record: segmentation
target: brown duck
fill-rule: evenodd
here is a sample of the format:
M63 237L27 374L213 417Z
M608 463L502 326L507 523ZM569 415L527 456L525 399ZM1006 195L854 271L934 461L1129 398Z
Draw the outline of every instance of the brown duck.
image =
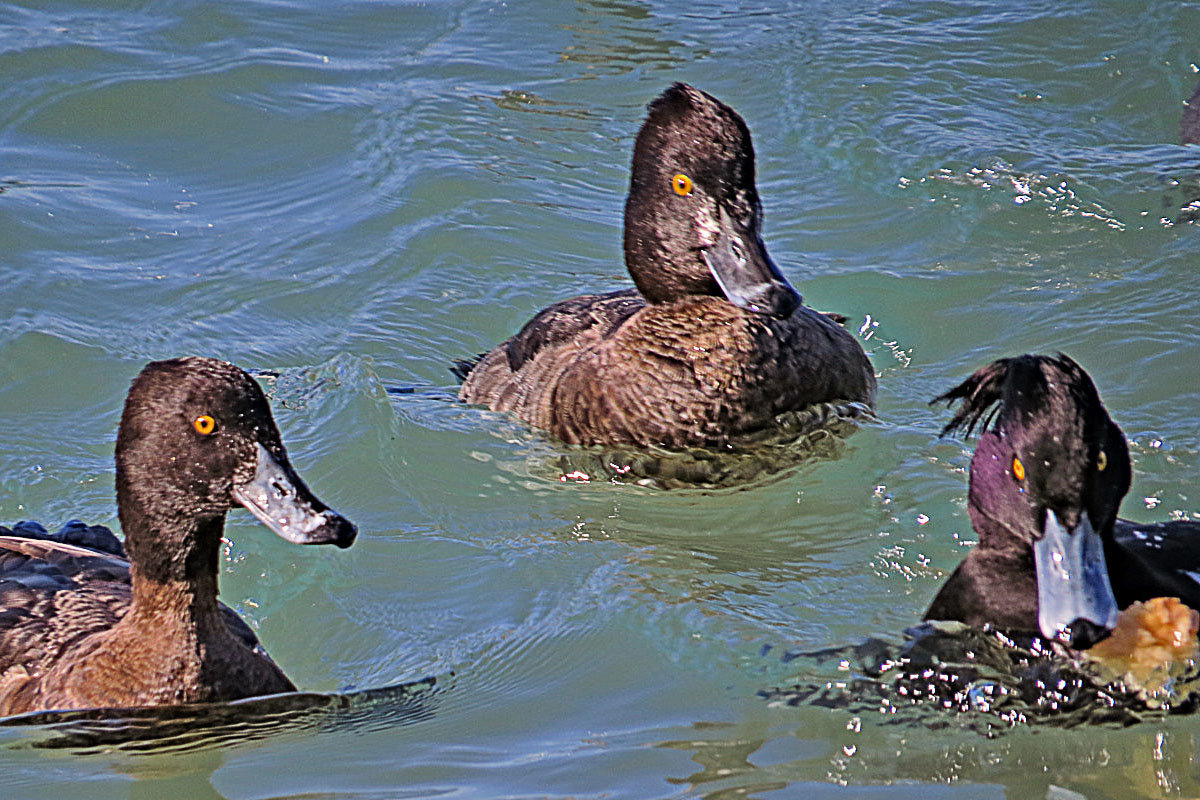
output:
M123 412L116 444L116 485L119 518L126 537L127 561L115 539L106 551L64 542L8 535L0 536L0 715L44 710L161 705L223 700L295 690L294 685L266 654L245 622L217 600L218 557L226 512L240 504L289 542L349 547L357 534L353 524L317 500L292 468L259 384L235 366L205 357L150 363L134 381Z
M514 336L472 363L460 362L455 371L464 380L459 399L508 412L568 443L720 447L776 425L777 415L824 403L873 405L876 387L874 372L859 343L829 316L808 308L770 258L760 237L762 211L755 185L753 148L747 125L733 109L691 86L676 83L652 103L634 147L631 183L625 209L624 258L637 289L575 297L544 308Z

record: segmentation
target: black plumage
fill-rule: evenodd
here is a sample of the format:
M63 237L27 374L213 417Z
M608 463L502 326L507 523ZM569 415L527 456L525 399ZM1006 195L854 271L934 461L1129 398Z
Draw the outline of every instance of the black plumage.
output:
M942 587L926 612L926 619L960 621L976 626L989 625L1011 633L1032 633L1060 639L1046 625L1035 551L1053 525L1061 525L1068 538L1097 534L1102 547L1103 579L1117 608L1158 597L1177 597L1192 608L1200 608L1200 524L1178 520L1148 526L1117 518L1118 508L1131 483L1131 463L1124 435L1109 415L1090 376L1073 359L1061 354L1054 356L1027 355L995 361L933 401L960 405L943 433L981 431L971 464L968 510L979 541ZM1093 594L1099 578L1084 587L1086 568L1055 580ZM1072 643L1081 647L1105 633L1087 624Z

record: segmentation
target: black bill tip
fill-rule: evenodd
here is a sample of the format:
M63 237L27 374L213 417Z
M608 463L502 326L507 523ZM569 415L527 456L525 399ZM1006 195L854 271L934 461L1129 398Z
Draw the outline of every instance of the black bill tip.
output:
M350 547L358 534L354 524L316 498L287 462L286 457L277 457L261 444L257 443L258 456L255 474L248 480L232 487L233 498L279 536L295 544L333 544L341 548Z
M1078 618L1059 632L1058 640L1068 647L1074 650L1087 650L1112 634L1111 630L1088 619Z
M750 309L759 313L764 313L780 319L785 319L791 316L802 301L801 296L789 283L773 283L759 284L756 290L743 297Z
M357 527L349 520L331 509L327 509L324 513L326 520L322 526L311 532L308 544L333 544L339 548L345 549L351 546L357 537Z

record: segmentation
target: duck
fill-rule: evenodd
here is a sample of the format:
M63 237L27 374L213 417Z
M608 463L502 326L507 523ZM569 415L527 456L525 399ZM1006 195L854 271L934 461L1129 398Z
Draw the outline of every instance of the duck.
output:
M56 536L34 522L0 529L0 716L75 709L148 707L223 701L297 690L295 686L267 654L246 622L217 599L219 551L227 512L240 505L289 543L350 546L357 536L357 526L318 500L292 468L263 390L250 375L230 363L202 356L152 362L143 368L130 387L119 424L115 451L118 518L125 537L124 547L103 527L71 522Z
M941 434L981 432L970 466L968 512L979 541L936 593L924 619L958 621L976 628L987 626L1009 634L1029 634L1084 651L1111 633L1122 610L1158 598L1173 597L1192 609L1200 609L1200 523L1183 520L1144 524L1118 518L1118 509L1131 484L1132 469L1126 437L1109 414L1090 375L1072 358L1061 353L1053 356L1030 354L996 360L932 401L958 407Z
M1200 144L1200 83L1192 94L1184 104L1185 108L1181 119L1181 144Z
M648 114L636 138L624 215L624 255L635 288L574 297L552 304L535 315L518 333L474 360L457 362L454 371L462 381L459 400L512 414L568 444L727 448L747 436L776 427L779 415L826 403L837 404L849 416L875 408L876 376L859 342L839 324L846 318L809 309L770 257L761 238L762 210L755 182L755 157L749 129L736 110L688 84L675 83L649 104Z

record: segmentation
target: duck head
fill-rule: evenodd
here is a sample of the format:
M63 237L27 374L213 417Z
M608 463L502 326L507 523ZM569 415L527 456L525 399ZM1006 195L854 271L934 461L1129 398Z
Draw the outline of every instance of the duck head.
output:
M761 239L762 210L755 184L754 152L748 127L735 111L709 95L683 83L676 83L649 105L649 113L635 142L630 190L626 201L624 242L627 268L642 295L651 303L669 302L692 294L722 296L739 307L780 318L788 317L803 300L771 260Z
M332 544L346 548L356 539L356 526L316 498L291 466L262 389L248 374L231 364L208 358L191 357L150 363L134 381L125 403L116 448L116 480L120 514L130 556L142 573L165 579L182 579L206 567L188 562L194 558L207 562L214 545L197 539L219 537L226 512L241 505L284 539L297 544Z
M942 434L963 430L967 436L982 421L982 432L970 469L969 512L982 549L1031 551L1036 570L1038 626L1042 635L1080 649L1100 640L1115 624L1118 611L1105 558L1105 541L1111 539L1119 503L1131 485L1131 466L1125 437L1104 408L1091 377L1071 358L1061 354L1056 357L1029 355L995 361L933 402L961 403Z

